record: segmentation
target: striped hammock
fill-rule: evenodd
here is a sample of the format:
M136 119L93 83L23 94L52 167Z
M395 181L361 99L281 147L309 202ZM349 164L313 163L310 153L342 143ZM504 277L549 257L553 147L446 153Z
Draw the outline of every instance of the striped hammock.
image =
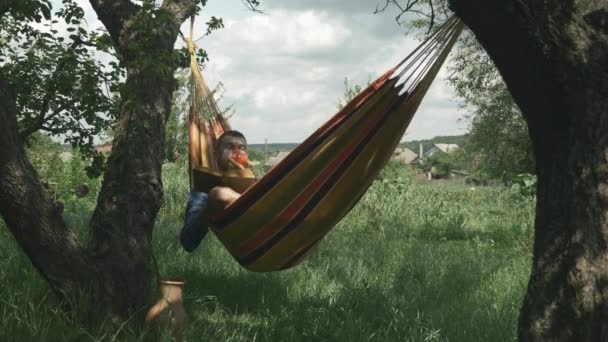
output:
M429 87L464 26L454 16L403 60L373 82L327 122L256 182L244 191L239 199L230 205L215 219L211 229L237 261L247 269L261 272L283 270L299 264L322 239L360 199L389 160ZM216 139L229 127L220 112L194 58L194 46L190 37L188 43L192 59L193 101L190 116L190 173L193 190L198 191L193 178L215 168L213 150Z

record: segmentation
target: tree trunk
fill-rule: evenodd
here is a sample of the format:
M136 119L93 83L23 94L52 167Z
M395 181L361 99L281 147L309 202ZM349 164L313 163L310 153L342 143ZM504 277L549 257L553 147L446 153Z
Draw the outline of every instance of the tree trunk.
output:
M17 130L16 120L17 111L13 94L0 73L0 189L0 212L17 241L27 254L34 265L66 303L81 307L88 304L89 318L95 322L108 318L115 322L129 319L133 322L142 322L151 299L150 293L152 277L151 261L152 251L152 232L157 213L162 203L162 189L161 174L165 124L169 115L174 84L175 61L173 49L181 23L195 11L195 0L165 0L160 8L146 10L128 1L116 0L91 0L92 5L107 28L127 70L127 78L114 139L97 205L90 223L90 237L86 248L82 247L66 226L61 213L50 198L25 154Z
M140 61L134 61L128 68L128 76L121 109L119 126L114 135L112 154L109 159L97 205L92 218L89 247L94 263L100 265L100 273L112 274L112 278L106 285L102 305L112 307L112 312L133 313L145 314L144 308L150 300L152 240L152 232L157 213L162 204L162 192L161 171L163 158L164 128L171 104L171 98L174 86L172 60L173 54L173 42L155 50L156 56L163 61L164 67L160 69L145 65Z
M537 207L532 270L520 317L518 332L520 341L608 341L608 14L606 2L587 4L582 1L451 0L451 5L457 14L474 33L494 61L526 119L534 149L538 178Z

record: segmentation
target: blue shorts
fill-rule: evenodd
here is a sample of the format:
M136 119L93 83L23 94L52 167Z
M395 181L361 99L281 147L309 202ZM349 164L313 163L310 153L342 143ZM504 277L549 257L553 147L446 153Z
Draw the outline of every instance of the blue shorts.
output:
M183 227L180 234L180 241L183 247L186 251L191 252L199 245L208 232L208 227L204 227L202 223L202 217L206 211L208 206L208 194L201 192L190 192L188 195L187 205L185 215Z

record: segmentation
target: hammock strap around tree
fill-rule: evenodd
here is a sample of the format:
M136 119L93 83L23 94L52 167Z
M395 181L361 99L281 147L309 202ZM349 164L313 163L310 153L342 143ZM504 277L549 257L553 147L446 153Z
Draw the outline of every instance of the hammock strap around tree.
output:
M454 17L449 20L411 54L372 83L286 157L243 193L240 198L225 209L214 221L212 229L218 238L241 265L252 271L275 271L295 266L305 258L312 249L360 199L392 155L414 114L462 29L460 21ZM199 172L196 168L192 168L193 173Z

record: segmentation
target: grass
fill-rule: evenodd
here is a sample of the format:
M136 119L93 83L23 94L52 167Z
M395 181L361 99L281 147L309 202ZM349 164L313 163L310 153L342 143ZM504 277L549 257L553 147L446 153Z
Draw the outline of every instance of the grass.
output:
M170 164L164 169L165 204L158 217L154 238L154 246L161 274L186 279L184 302L191 319L183 339L191 341L302 341L511 341L515 340L516 323L529 272L534 204L530 198L508 189L488 187L476 188L454 185L437 186L416 184L411 176L394 165L389 166L359 203L324 240L305 264L288 271L266 274L253 273L241 269L211 233L191 255L180 248L177 238L180 229L188 184L183 165ZM0 239L5 247L0 252L0 279L5 286L0 291L0 340L80 341L145 340L144 332L126 330L119 334L85 331L65 316L46 284L19 250L10 233L3 227L0 231ZM89 217L94 201L70 199L65 214L71 226L82 226ZM168 341L172 338L166 333L159 339Z

